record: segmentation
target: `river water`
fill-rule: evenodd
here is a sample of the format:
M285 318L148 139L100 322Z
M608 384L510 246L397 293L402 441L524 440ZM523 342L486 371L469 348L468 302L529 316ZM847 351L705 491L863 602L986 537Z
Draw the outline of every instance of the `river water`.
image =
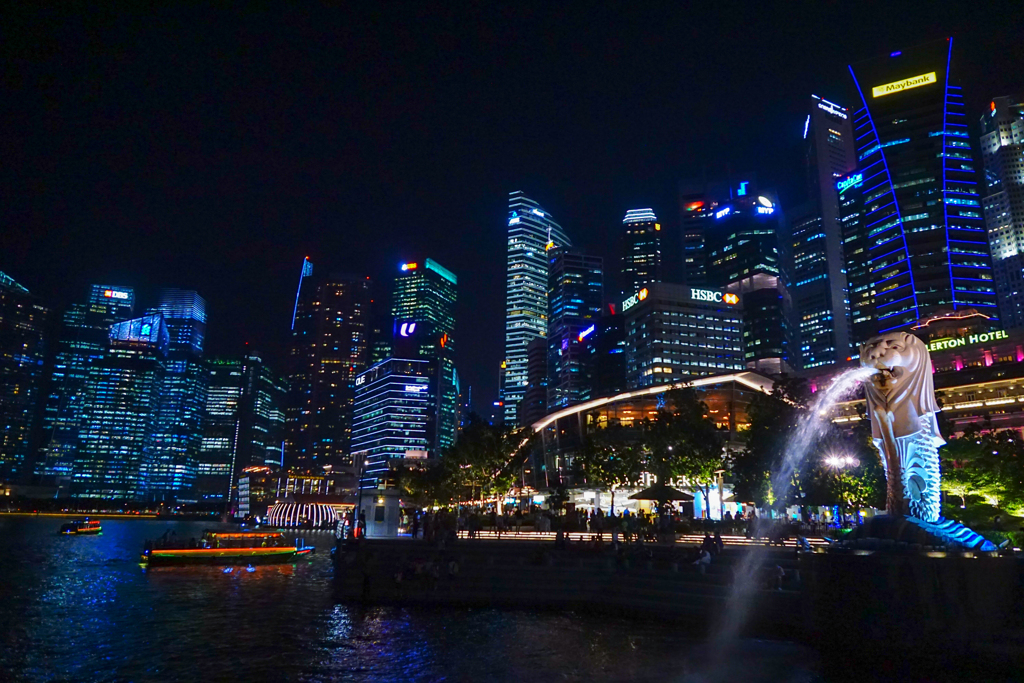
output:
M615 619L583 614L514 612L480 609L442 609L365 608L339 603L333 596L329 550L334 538L324 532L307 532L305 537L321 551L296 565L262 566L226 574L216 567L142 569L137 561L144 541L173 529L179 538L199 535L214 524L136 520L104 520L101 537L65 537L57 534L61 518L0 516L0 681L458 681L537 682L560 681L821 681L814 652L792 643L744 640L723 671L703 672L709 648L705 642L684 637L677 628L649 620Z

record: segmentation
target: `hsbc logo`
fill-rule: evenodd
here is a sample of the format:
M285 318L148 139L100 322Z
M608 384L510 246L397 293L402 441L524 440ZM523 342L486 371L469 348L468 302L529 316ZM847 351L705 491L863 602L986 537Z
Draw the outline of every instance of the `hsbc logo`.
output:
M716 303L724 303L728 305L736 305L739 301L738 295L731 293L723 293L716 291L691 288L691 299L698 301L702 301Z

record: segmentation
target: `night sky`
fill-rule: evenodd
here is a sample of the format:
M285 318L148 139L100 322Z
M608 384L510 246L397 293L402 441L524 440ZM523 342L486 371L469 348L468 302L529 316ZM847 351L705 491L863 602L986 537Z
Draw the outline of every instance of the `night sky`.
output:
M992 95L1024 93L1024 13L1020 2L992 3L870 3L848 2L706 3L537 4L509 3L505 9L429 7L426 3L347 3L341 7L182 9L159 3L46 7L38 3L6 3L0 14L0 268L57 308L82 298L89 282L135 286L142 306L152 305L156 287L196 288L208 301L208 354L241 354L245 343L264 351L280 372L302 257L308 254L320 270L366 273L388 288L401 260L428 255L459 275L459 368L481 413L495 396L503 343L507 192L521 188L554 214L576 244L609 259L617 257L624 210L651 205L669 230L679 225L675 189L680 178L751 169L780 192L783 205L800 175L800 137L810 92L853 107L846 64L953 34L955 79L963 85L971 124Z

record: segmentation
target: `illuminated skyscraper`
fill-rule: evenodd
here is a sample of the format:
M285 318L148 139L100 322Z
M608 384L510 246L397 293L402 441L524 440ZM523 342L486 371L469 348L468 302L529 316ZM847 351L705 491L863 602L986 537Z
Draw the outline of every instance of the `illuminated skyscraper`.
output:
M160 413L164 368L170 337L162 315L157 313L111 325L108 332L109 348L100 356L89 360L82 392L82 408L73 468L72 496L111 499L143 499L147 491L146 473L154 456L154 437Z
M850 355L849 305L836 181L857 166L849 110L812 94L809 104L809 112L803 126L806 155L806 201L786 213L793 259L792 288L796 321L795 335L799 365L807 370L845 362Z
M317 470L328 464L337 469L351 466L349 447L355 377L366 368L369 348L371 304L371 283L369 278L346 274L334 274L318 280L313 279L312 266L307 259L303 264L303 281L296 304L287 367L289 394L286 413L286 464Z
M415 350L401 355L407 358L432 358L438 360L440 375L438 379L439 402L436 428L440 452L453 445L458 427L458 378L455 366L455 306L457 295L457 276L429 257L413 262L403 263L394 282L391 310L397 336L415 340ZM414 326L420 326L418 334Z
M517 404L522 398L528 383L527 372L527 346L534 338L547 336L547 312L548 263L547 252L548 248L572 246L569 239L547 211L520 191L513 191L509 196L505 345L505 362L501 401L506 424L517 424Z
M637 291L643 287L662 280L661 226L651 208L628 210L623 220L625 228L625 252L622 269L627 293Z
M46 347L46 325L50 311L39 303L26 289L4 273L0 272L0 480L10 480L28 474L32 459L32 438L42 394L43 365Z
M949 39L915 47L850 66L850 72L863 106L852 117L858 165L855 171L838 180L849 286L854 345L880 332L908 328L923 319L953 314L973 317L987 325L999 322L995 289L961 87L952 84L953 40Z
M591 399L592 379L587 361L589 354L586 344L587 337L595 332L603 304L603 260L599 257L584 255L568 248L554 247L548 251L549 268L548 289L548 333L547 337L548 371L547 411L552 411Z
M64 314L62 327L56 349L43 418L42 450L36 462L35 470L38 475L68 477L72 476L78 442L79 429L84 408L84 386L90 362L104 356L110 344L109 333L111 324L131 318L134 305L134 293L131 288L107 285L91 285L86 303L72 303Z
M1018 328L1024 326L1024 201L1024 103L1021 98L997 97L991 101L989 110L980 118L981 132L980 145L984 168L983 198L982 202L992 255L993 270L1002 321L1005 328Z

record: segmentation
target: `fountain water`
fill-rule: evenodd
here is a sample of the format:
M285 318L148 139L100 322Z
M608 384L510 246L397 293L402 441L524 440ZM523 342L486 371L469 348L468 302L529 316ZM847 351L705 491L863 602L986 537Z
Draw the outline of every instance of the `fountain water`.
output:
M851 393L864 381L879 371L875 368L861 367L848 370L836 377L827 389L818 393L786 443L784 461L772 478L772 491L776 500L785 500L792 486L794 474L806 459L810 451L825 434L829 424L829 415L835 404ZM736 567L732 590L714 639L716 659L720 659L729 643L733 642L747 619L754 593L758 588L758 574L765 556L765 546L756 545L750 548Z

